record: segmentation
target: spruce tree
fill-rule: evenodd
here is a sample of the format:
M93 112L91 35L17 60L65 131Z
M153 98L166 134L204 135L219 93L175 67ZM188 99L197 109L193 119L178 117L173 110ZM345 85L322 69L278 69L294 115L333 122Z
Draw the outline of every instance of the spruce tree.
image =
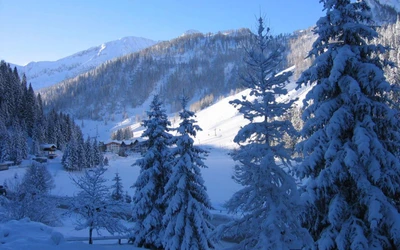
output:
M72 136L70 141L65 148L62 160L62 164L65 169L69 171L74 171L81 170L79 167L79 159L78 148L78 144L74 136Z
M162 247L161 239L163 238L162 218L165 212L166 206L163 201L164 192L164 188L170 175L171 170L168 168L168 164L170 156L169 149L172 135L168 134L170 123L158 95L155 95L150 105L150 111L147 111L148 119L143 121L142 125L146 128L142 135L148 148L138 160L133 164L140 167L140 173L135 183L132 187L136 189L132 200L133 204L132 219L135 223L132 233L132 241L134 245L141 247L154 248L158 248Z
M118 171L116 174L115 172L115 177L113 178L114 184L111 186L113 190L112 193L112 199L119 201L123 200L124 196L123 191L122 181L121 176L120 178Z
M86 161L87 167L92 168L90 167L95 167L95 162L94 158L95 158L94 154L94 150L92 142L89 136L88 135L86 142L84 144L84 149Z
M247 49L247 56L245 60L247 67L246 73L242 77L244 86L250 89L250 95L230 102L242 113L249 123L240 129L234 139L239 145L239 149L231 154L236 162L234 180L243 187L230 198L226 204L227 212L244 214L240 218L220 227L217 231L219 235L226 235L240 239L239 245L241 249L282 249L301 248L307 245L310 238L306 230L300 226L299 220L301 209L300 199L294 178L288 174L291 168L291 158L289 150L285 147L284 134L292 134L296 133L290 121L279 119L288 112L294 100L283 103L277 100L277 96L287 94L285 86L293 72L284 72L277 75L277 67L282 59L283 49L275 43L269 32L269 27L265 30L262 18L259 18L258 34L254 38L252 46Z
M6 161L10 159L11 149L11 141L10 134L7 129L4 123L0 119L0 162L2 162Z
M125 195L125 202L127 203L131 203L132 202L132 198L131 197L126 190Z
M92 149L93 149L94 165L95 166L108 166L108 158L107 160L107 164L105 164L104 156L102 152L99 148L99 145L97 139L95 138L93 142Z
M163 241L163 245L165 249L173 250L182 249L210 249L214 248L213 243L210 238L210 234L213 228L210 222L211 216L209 211L212 207L211 203L207 194L203 179L201 175L201 168L207 168L203 161L207 152L199 147L194 145L194 141L197 131L202 131L193 118L195 116L193 112L186 109L187 100L183 96L182 101L183 110L179 113L181 121L177 130L178 134L173 140L176 146L172 151L173 159L171 163L172 173L165 188L164 203L168 205L163 218L163 222L165 229Z
M299 177L306 180L304 197L307 204L304 214L304 225L308 228L314 239L318 249L398 249L400 245L400 216L399 212L400 202L400 172L399 155L400 145L398 112L390 108L389 94L393 87L385 79L382 69L386 63L378 56L387 50L383 45L374 45L368 42L378 35L370 21L371 13L366 1L336 0L322 0L326 15L318 20L315 32L318 36L309 55L317 57L311 67L302 74L298 84L315 84L304 100L305 109L303 116L305 123L302 133L305 141L299 145L304 159L298 170Z

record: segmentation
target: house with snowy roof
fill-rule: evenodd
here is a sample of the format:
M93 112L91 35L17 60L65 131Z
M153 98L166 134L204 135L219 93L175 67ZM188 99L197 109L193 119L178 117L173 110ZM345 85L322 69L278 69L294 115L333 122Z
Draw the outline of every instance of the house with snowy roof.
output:
M55 152L57 149L56 145L54 144L41 144L40 147L40 149L43 154L44 155L48 157L46 158L52 159L56 157L58 157L57 156Z

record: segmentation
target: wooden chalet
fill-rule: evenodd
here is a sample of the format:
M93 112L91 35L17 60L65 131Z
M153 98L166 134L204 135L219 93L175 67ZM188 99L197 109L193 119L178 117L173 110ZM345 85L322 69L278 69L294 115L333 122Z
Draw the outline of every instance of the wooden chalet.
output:
M14 165L14 162L12 161L4 161L6 162L1 162L0 165L0 171L7 170L8 170L10 166Z
M43 154L47 156L47 158L52 159L58 156L55 153L55 152L57 149L56 145L54 144L42 144L41 143L40 148L43 153Z

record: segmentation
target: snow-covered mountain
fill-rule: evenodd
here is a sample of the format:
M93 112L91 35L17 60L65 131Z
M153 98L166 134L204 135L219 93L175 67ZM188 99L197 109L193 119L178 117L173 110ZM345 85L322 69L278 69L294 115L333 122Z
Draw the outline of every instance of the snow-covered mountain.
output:
M400 0L378 0L381 4L393 7L397 12L400 12Z
M179 37L188 36L186 35L191 35L201 33L200 31L192 29L186 31Z
M136 37L125 37L120 39L102 44L74 54L56 61L50 61L32 62L24 66L15 65L17 68L19 73L25 73L28 81L34 89L41 89L50 86L67 79L72 78L80 74L84 73L93 69L105 62L128 54L136 52L156 44L157 42L149 39Z
M373 17L373 18L377 24L381 25L382 24L393 23L395 22L400 12L400 0L366 0L366 1L371 8Z
M251 37L251 33L247 28L225 33L207 34L195 33L160 43L144 50L121 57L103 64L90 71L40 91L46 109L54 109L68 113L77 119L114 120L116 115L121 114L128 117L130 108L135 108L143 104L148 97L155 93L159 93L165 103L172 108L179 107L176 97L184 90L187 97L199 100L211 95L210 100L222 95L226 95L240 87L240 82L237 76L243 67L243 46ZM199 106L208 106L204 103Z

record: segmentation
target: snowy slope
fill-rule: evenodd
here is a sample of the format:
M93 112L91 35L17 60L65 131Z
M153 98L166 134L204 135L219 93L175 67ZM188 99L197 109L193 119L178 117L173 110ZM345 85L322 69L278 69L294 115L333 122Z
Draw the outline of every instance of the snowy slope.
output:
M366 0L367 4L371 7L372 15L375 22L379 25L381 25L389 23L393 23L395 22L400 11L400 0Z
M247 100L251 100L253 98L249 97L250 89L247 89L239 93L225 98L213 105L197 113L197 118L199 126L204 130L199 132L196 138L196 143L204 145L208 145L214 147L232 149L238 146L232 141L240 128L248 123L244 118L242 114L238 112L236 108L232 106L229 102L236 99L241 99L242 96L247 96ZM278 100L282 102L293 99L298 99L295 104L302 106L302 101L312 86L304 86L298 90L296 89L297 85L295 80L291 79L289 83L285 86L288 91L288 94L283 96L278 97ZM294 70L293 66L287 70Z
M120 39L102 44L74 54L70 56L54 61L31 62L25 66L20 66L16 65L20 74L25 73L27 77L28 82L30 82L35 90L47 87L67 79L72 78L80 74L93 69L103 63L109 60L138 51L156 44L157 42L146 38L130 37L126 37Z
M235 94L224 98L210 106L196 113L196 119L202 130L198 132L195 141L196 144L204 145L212 148L233 149L238 146L233 142L234 137L241 126L245 125L247 121L229 102L235 99L239 99L243 96L248 96L251 90L247 89ZM105 141L110 140L111 133L118 129L130 127L133 132L135 138L140 137L143 131L143 127L137 122L136 115L145 114L149 107L152 95L142 105L129 111L132 116L121 121L111 122L107 123L89 120L84 120L82 129L84 136L97 137L99 141ZM286 87L289 93L277 99L283 102L293 99L298 99L295 104L302 107L302 101L312 86L304 86L300 89L296 89L297 85L295 79L291 78ZM169 115L172 127L177 127L179 123L176 112ZM294 67L286 69L289 70L294 70ZM251 96L246 98L251 101ZM97 131L103 131L101 134ZM77 121L78 125L81 122Z
M396 9L397 12L400 12L400 0L377 0L382 4L387 5L392 7Z
M195 142L210 151L205 161L208 168L202 169L202 173L210 200L215 210L211 213L224 215L223 203L231 197L241 187L231 178L235 163L227 153L237 146L232 140L240 128L248 122L243 117L229 102L242 96L248 96L248 89L234 95L222 99L213 105L197 113L198 124L203 129L196 137ZM114 242L110 245L104 245L103 241L94 242L99 245L90 246L85 243L77 243L67 242L62 238L78 237L87 237L87 230L78 231L74 230L74 218L65 217L63 221L64 225L52 228L37 223L24 220L19 222L11 221L0 225L0 242L4 242L4 249L125 249L136 249L129 245L118 245ZM117 171L122 178L122 183L125 190L132 195L134 190L130 188L138 176L140 168L131 166L140 155L129 156L125 158L107 152L110 164L104 176L109 180L108 185L112 184L111 180ZM52 191L53 195L65 196L72 196L77 192L77 188L71 183L71 178L83 174L78 172L66 172L61 165L61 152L57 152L59 156L48 163L48 168L55 180L55 187ZM119 122L106 124L94 121L83 121L84 138L89 135L104 139L108 138L111 132L117 128L129 126L135 130L135 136L140 136L143 129L133 117ZM296 91L296 84L293 78L287 86L288 94L279 98L283 101L294 98L299 98L299 104L311 87L307 86ZM25 171L27 160L24 166L12 167L0 175L0 183L9 178L14 178L15 174L22 176ZM175 119L176 114L169 114L174 127L176 127L179 121ZM227 244L218 245L217 249L229 249ZM144 105L136 112L142 112L149 109ZM29 234L29 238L22 237Z
M195 34L201 33L200 31L192 29L186 31L181 35L179 36L182 37Z

